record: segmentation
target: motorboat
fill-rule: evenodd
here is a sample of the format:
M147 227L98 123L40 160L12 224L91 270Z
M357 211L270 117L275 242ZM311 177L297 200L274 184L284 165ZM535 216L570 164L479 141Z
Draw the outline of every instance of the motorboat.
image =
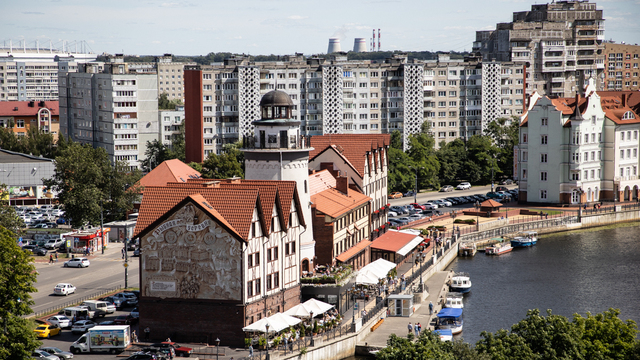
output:
M514 249L513 248L509 242L503 242L501 243L497 243L491 246L485 248L485 251L486 255L501 255L512 251Z
M463 299L463 294L458 292L448 292L445 299L444 307L449 308L460 308L460 309L464 308Z
M459 246L459 250L458 252L459 256L473 256L477 253L477 248L474 242L469 241L467 242L462 242Z
M439 337L441 341L452 341L453 339L453 334L451 330L449 329L442 329L440 330L434 330L434 334L435 332Z
M515 248L518 247L529 247L535 245L537 242L537 235L538 235L536 231L526 231L521 233L517 236L513 237L510 241L511 246Z
M449 285L451 291L462 293L466 293L470 291L472 285L469 274L465 273L456 273L451 279Z
M454 336L455 335L461 333L463 329L463 318L462 320L463 309L451 308L443 308L437 315L435 330L450 330Z

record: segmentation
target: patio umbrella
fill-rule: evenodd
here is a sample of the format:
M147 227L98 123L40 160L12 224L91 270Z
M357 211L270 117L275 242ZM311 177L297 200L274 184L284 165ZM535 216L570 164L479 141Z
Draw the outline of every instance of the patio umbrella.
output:
M288 323L285 322L279 319L273 319L270 317L268 318L264 318L253 323L242 329L245 332L258 332L265 333L267 332L266 327L267 323L269 326L269 333L276 333L284 329L289 327Z
M284 312L285 315L300 317L306 318L310 316L310 310L306 308L304 304L299 304Z
M373 285L378 284L379 279L376 275L369 271L365 271L367 272L361 272L357 275L355 280L356 284L361 285Z
M320 301L314 298L312 298L303 303L308 310L313 311L314 316L315 315L319 315L324 313L333 308L334 308L334 306L330 304Z

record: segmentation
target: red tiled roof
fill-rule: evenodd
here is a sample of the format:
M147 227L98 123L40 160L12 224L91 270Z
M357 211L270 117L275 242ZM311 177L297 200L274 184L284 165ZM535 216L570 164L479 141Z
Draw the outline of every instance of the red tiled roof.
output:
M209 213L212 217L216 219L225 226L238 237L242 237L233 227L232 225L227 222L221 214L212 207L202 195L198 194L195 194L188 197L193 200L193 201L200 205L203 210Z
M325 190L336 187L336 180L334 176L327 170L322 170L309 175L309 189L310 197Z
M200 173L183 162L177 159L173 159L164 161L150 172L140 179L139 184L143 186L163 186L170 182L186 182L190 179L202 177Z
M372 244L372 242L366 239L364 239L358 243L354 246L342 253L337 256L336 259L337 260L341 262L345 262L352 258L364 250Z
M372 242L371 247L373 249L384 250L382 251L396 252L399 250L411 241L416 238L416 234L410 234L397 231L393 230L389 230L384 234L379 237Z
M347 189L347 195L334 188L331 188L311 196L311 201L315 206L318 211L334 218L336 218L343 214L361 206L369 202L371 198L355 190Z
M492 199L488 199L480 204L482 208L483 207L489 207L494 208L503 206L504 205Z
M33 107L29 106L30 101L0 101L0 116L36 116L39 110L44 107L39 106L39 101L35 101ZM43 106L50 110L52 115L57 116L59 115L59 101L45 101ZM17 110L13 110L16 108L17 106Z
M310 145L315 149L310 152L309 158L312 159L333 145L335 149L349 161L361 177L364 175L365 165L368 161L372 169L373 152L376 150L383 149L390 145L390 134L332 134L330 135L315 136L311 137ZM367 152L371 153L367 158Z

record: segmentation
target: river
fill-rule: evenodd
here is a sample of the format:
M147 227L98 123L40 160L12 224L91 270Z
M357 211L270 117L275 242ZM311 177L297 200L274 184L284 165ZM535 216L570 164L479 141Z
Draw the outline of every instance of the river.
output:
M566 316L571 320L573 314L600 313L610 308L617 308L621 310L620 318L640 322L640 302L637 298L640 293L640 223L631 223L610 227L575 231L542 236L535 247L514 249L511 253L495 257L479 252L474 258L457 258L447 269L470 273L473 286L470 294L466 295L464 301L464 331L460 336L466 342L474 344L479 340L481 331L495 332L502 328L509 329L512 325L525 318L527 310L537 308L545 315L548 308L555 314Z

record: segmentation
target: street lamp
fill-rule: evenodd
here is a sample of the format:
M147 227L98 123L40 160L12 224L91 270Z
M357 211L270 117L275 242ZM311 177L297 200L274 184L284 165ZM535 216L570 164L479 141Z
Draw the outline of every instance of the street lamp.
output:
M352 314L352 325L355 330L355 313L356 309L355 298L355 290L352 286L351 291L351 296L353 305Z
M269 343L268 339L269 335L269 327L270 327L268 323L265 325L266 331L266 336L265 334L266 342L266 346L265 344L266 350L266 359L269 360L269 350L268 352L269 347Z
M480 202L478 201L477 200L474 206L476 208L477 222L476 220L477 231L479 231L479 216Z
M219 358L219 349L220 339L218 338L217 337L215 341L216 343L216 360L220 359Z
M407 166L415 171L415 175L414 192L414 203L417 203L417 191L418 193L417 184L418 172L418 168L415 168L409 165Z
M101 215L100 222L101 230L100 228L101 236L101 249L103 255L104 253L104 248L105 244L104 244L103 217L103 199L100 200L101 210Z

